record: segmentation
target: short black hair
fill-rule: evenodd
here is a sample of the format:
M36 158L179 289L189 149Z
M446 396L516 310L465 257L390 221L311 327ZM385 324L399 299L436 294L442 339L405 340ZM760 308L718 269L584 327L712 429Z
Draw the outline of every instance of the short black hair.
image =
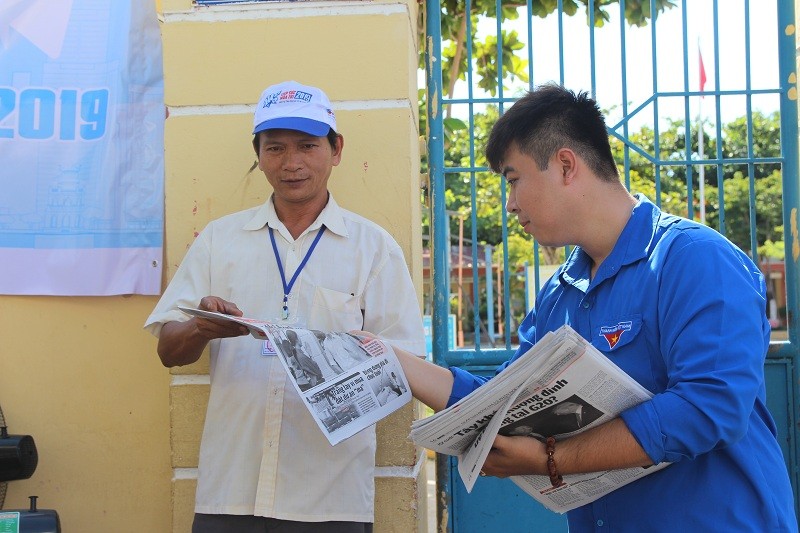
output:
M329 128L329 130L326 136L331 147L335 150L337 142L339 135L333 128ZM252 142L254 149L257 155L259 152L259 148L260 136L261 132L254 134Z
M596 102L585 92L575 93L557 84L548 84L535 88L520 99L500 117L491 130L485 151L488 163L494 172L501 172L502 160L513 144L524 154L532 158L541 170L546 169L551 158L560 148L568 147L584 160L592 171L605 181L619 181L619 173L611 151L604 117Z

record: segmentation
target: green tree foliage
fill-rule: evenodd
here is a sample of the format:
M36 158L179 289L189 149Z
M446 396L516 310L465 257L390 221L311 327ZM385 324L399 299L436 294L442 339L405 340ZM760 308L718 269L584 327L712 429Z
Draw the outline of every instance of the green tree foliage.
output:
M644 126L638 131L629 134L628 142L650 156L650 160L634 149L629 149L629 172L626 183L632 192L645 194L649 198L660 203L661 207L670 212L684 216L688 216L686 201L686 172L682 166L672 166L667 162L686 159L685 136L680 122L670 120L668 130L659 131L659 149L658 158L667 163L659 168L658 183L656 179L656 168L651 161L656 159L655 146L655 130L649 126ZM611 138L611 148L623 174L624 172L624 144L618 138Z
M629 150L630 186L631 192L640 192L659 203L665 211L695 219L699 218L699 165L694 165L692 171L692 209L689 213L688 178L687 166L680 164L671 165L669 161L683 161L687 159L684 121L668 121L668 128L659 131L659 158L662 163L656 177L656 165L635 150ZM726 164L721 166L705 165L706 224L721 231L720 212L724 205L725 235L746 252L753 249L750 233L751 209L750 203L751 181L747 164ZM758 163L752 167L752 186L754 193L756 244L760 251L767 241L774 243L774 247L763 248L772 257L782 257L782 192L780 166L776 163ZM751 116L752 138L752 153L754 157L778 157L781 153L779 116L777 112L766 115L755 111ZM720 151L724 159L748 159L748 117L741 117L721 126ZM655 159L655 136L652 127L646 126L629 136L630 142ZM716 131L704 122L704 153L706 158L717 155ZM698 159L698 124L693 124L690 141L690 159ZM618 162L624 161L623 143L612 137L612 149ZM719 174L723 180L722 207L717 183ZM780 255L774 255L777 246L781 246ZM657 185L660 193L656 194Z
M497 0L475 0L470 3L468 14L466 0L443 0L441 4L442 74L444 95L452 98L456 82L465 80L470 58L477 86L494 97L501 74L503 81L528 81L528 62L517 54L524 46L516 31L505 30L479 38L475 30L480 18L500 19L501 26L504 21L517 19L523 13L527 13L527 1L500 2L500 12ZM471 240L473 226L477 226L477 242L499 244L502 232L499 223L503 208L501 178L487 171L446 176L446 203L448 212L453 213L450 230L455 236L459 218L464 218L464 234ZM448 107L444 120L445 144L445 167L486 167L482 152L486 135L499 114L496 107L489 107L485 113L474 115L474 138L469 138L469 126L465 121L452 117ZM652 15L650 0L625 0L625 20L633 26L645 26ZM532 247L520 245L526 240L514 219L509 224L509 248L515 252L509 257L515 259L530 255ZM593 20L596 27L601 27L611 19L610 9L618 9L619 0L594 0ZM544 18L557 12L559 0L532 0L531 7L532 16ZM565 16L576 16L579 12L588 13L589 0L560 0ZM427 132L425 92L419 90L420 132ZM563 255L562 251L542 248L541 261L547 263L557 262ZM657 14L676 6L675 0L656 0L652 10ZM420 10L420 38L425 39L424 10ZM475 206L470 196L472 180L477 184ZM424 42L420 42L420 68L424 68ZM428 188L423 186L423 202L427 204ZM425 230L430 225L427 212L424 216ZM427 162L423 156L422 171L427 172ZM587 25L591 20L586 14Z
M475 0L470 3L470 13L466 12L467 6L465 0L443 0L441 4L442 67L443 93L452 97L456 81L466 79L468 55L468 37L471 45L474 73L477 78L477 86L492 95L496 94L499 79L498 66L502 64L502 79L528 81L527 68L529 63L515 54L524 47L516 31L501 30L500 35L487 35L481 40L475 36L475 29L480 18L500 19L501 25L503 21L517 19L521 13L527 13L527 2L503 1L498 14L496 0ZM625 0L625 19L631 25L641 27L646 25L651 16L651 0ZM619 0L593 0L595 27L601 27L611 19L610 9L618 9ZM558 8L558 0L532 0L531 7L533 16L544 18L556 12ZM568 16L574 16L581 12L588 12L589 0L562 0L563 13ZM653 9L657 14L676 6L675 0L656 0ZM420 10L420 37L424 40L425 33L422 21L424 10ZM424 54L420 55L420 68L424 68ZM497 51L499 39L501 43L501 55ZM419 50L424 51L425 47L422 41Z
M754 193L756 246L759 254L779 259L783 256L782 194L781 171L776 169L765 176L760 176L753 181ZM736 171L733 176L724 180L724 211L726 223L725 229L726 236L744 250L749 251L753 248L751 238L751 224L753 220L750 203L751 181L746 174ZM707 203L712 207L707 212L707 223L713 227L719 227L720 201L718 187L711 187L706 194Z
M753 135L752 140L752 157L776 157L781 154L780 135L780 114L776 111L768 115L758 112L754 112L751 118ZM722 156L726 159L748 159L748 124L747 117L740 117L724 126L724 133L721 148ZM755 165L754 174L757 178L770 175L777 166L773 163ZM716 154L716 139L708 139L705 154ZM726 180L740 171L735 167L726 165L724 175ZM716 186L716 174L711 183Z
M637 151L630 149L627 181L632 192L644 194L668 212L695 219L699 217L699 199L698 166L694 164L692 188L692 213L688 210L687 170L685 165L669 161L686 161L686 140L683 121L671 121L666 129L659 131L659 156L663 162L656 177L656 165ZM502 223L505 197L502 177L489 171L446 173L445 178L446 209L450 214L451 236L459 235L459 218L463 219L465 239L471 243L474 225L477 243L493 245L497 260L502 261ZM770 250L771 257L782 257L782 188L779 164L753 164L752 186L754 193L756 244L762 254ZM751 210L750 201L751 180L747 173L747 165L723 165L725 234L744 251L752 251L750 231ZM467 127L450 131L446 149L445 164L447 168L486 168L483 148L490 129L498 117L497 107L488 106L486 113L475 114L472 138ZM752 115L753 133L760 157L776 157L780 154L778 113L766 115L756 112ZM529 236L523 233L515 218L509 217L506 224L510 266L532 261L533 246ZM725 158L747 156L747 135L741 134L746 118L739 118L721 127ZM719 230L720 201L718 188L708 183L705 188L706 224ZM651 126L645 126L629 135L629 141L652 158L655 153L655 136ZM564 260L564 249L539 247L539 261L543 264L556 264ZM624 175L624 155L622 142L612 136L611 145L615 157ZM692 160L697 158L697 128L693 127L693 134L690 139ZM704 153L715 153L716 140L707 131L705 137L708 142ZM706 179L716 175L715 167L707 165Z

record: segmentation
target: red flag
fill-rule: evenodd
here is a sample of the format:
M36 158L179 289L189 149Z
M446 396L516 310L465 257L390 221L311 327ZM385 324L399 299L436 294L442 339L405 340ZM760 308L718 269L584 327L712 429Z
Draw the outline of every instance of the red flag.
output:
M700 92L704 91L705 82L706 84L707 79L701 52L698 49L699 59L699 82ZM702 99L702 94L701 97Z

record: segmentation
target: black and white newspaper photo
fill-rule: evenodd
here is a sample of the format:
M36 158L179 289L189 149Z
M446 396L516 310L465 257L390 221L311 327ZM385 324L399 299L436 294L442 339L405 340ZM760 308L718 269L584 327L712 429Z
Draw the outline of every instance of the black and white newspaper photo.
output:
M387 416L411 400L410 387L394 352L390 346L377 339L362 339L345 332L326 332L276 324L265 321L190 308L180 307L188 315L235 322L247 327L253 337L266 341L271 345L320 429L331 444L335 445Z
M390 346L377 339L362 339L345 332L325 332L267 324L265 329L279 357L290 374L298 391L303 398L321 430L333 445L374 424L411 400L410 388L394 352Z
M380 405L384 405L392 400L401 396L408 390L404 383L400 380L397 366L393 364L388 363L384 365L374 365L367 370L372 375L371 386Z
M578 396L574 395L565 400L545 408L538 412L533 412L527 416L520 414L521 418L501 427L499 433L503 435L515 436L526 435L543 440L552 435L563 435L576 432L589 425L601 417L604 413Z

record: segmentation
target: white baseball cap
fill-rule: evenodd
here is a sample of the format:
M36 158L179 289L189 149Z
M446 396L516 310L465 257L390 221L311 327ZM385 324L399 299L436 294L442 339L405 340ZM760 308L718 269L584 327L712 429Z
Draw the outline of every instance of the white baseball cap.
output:
M318 137L326 136L331 128L336 132L336 122L330 101L323 91L315 87L303 85L295 81L287 81L269 87L263 91L255 110L253 135L268 129L287 129L300 131Z

